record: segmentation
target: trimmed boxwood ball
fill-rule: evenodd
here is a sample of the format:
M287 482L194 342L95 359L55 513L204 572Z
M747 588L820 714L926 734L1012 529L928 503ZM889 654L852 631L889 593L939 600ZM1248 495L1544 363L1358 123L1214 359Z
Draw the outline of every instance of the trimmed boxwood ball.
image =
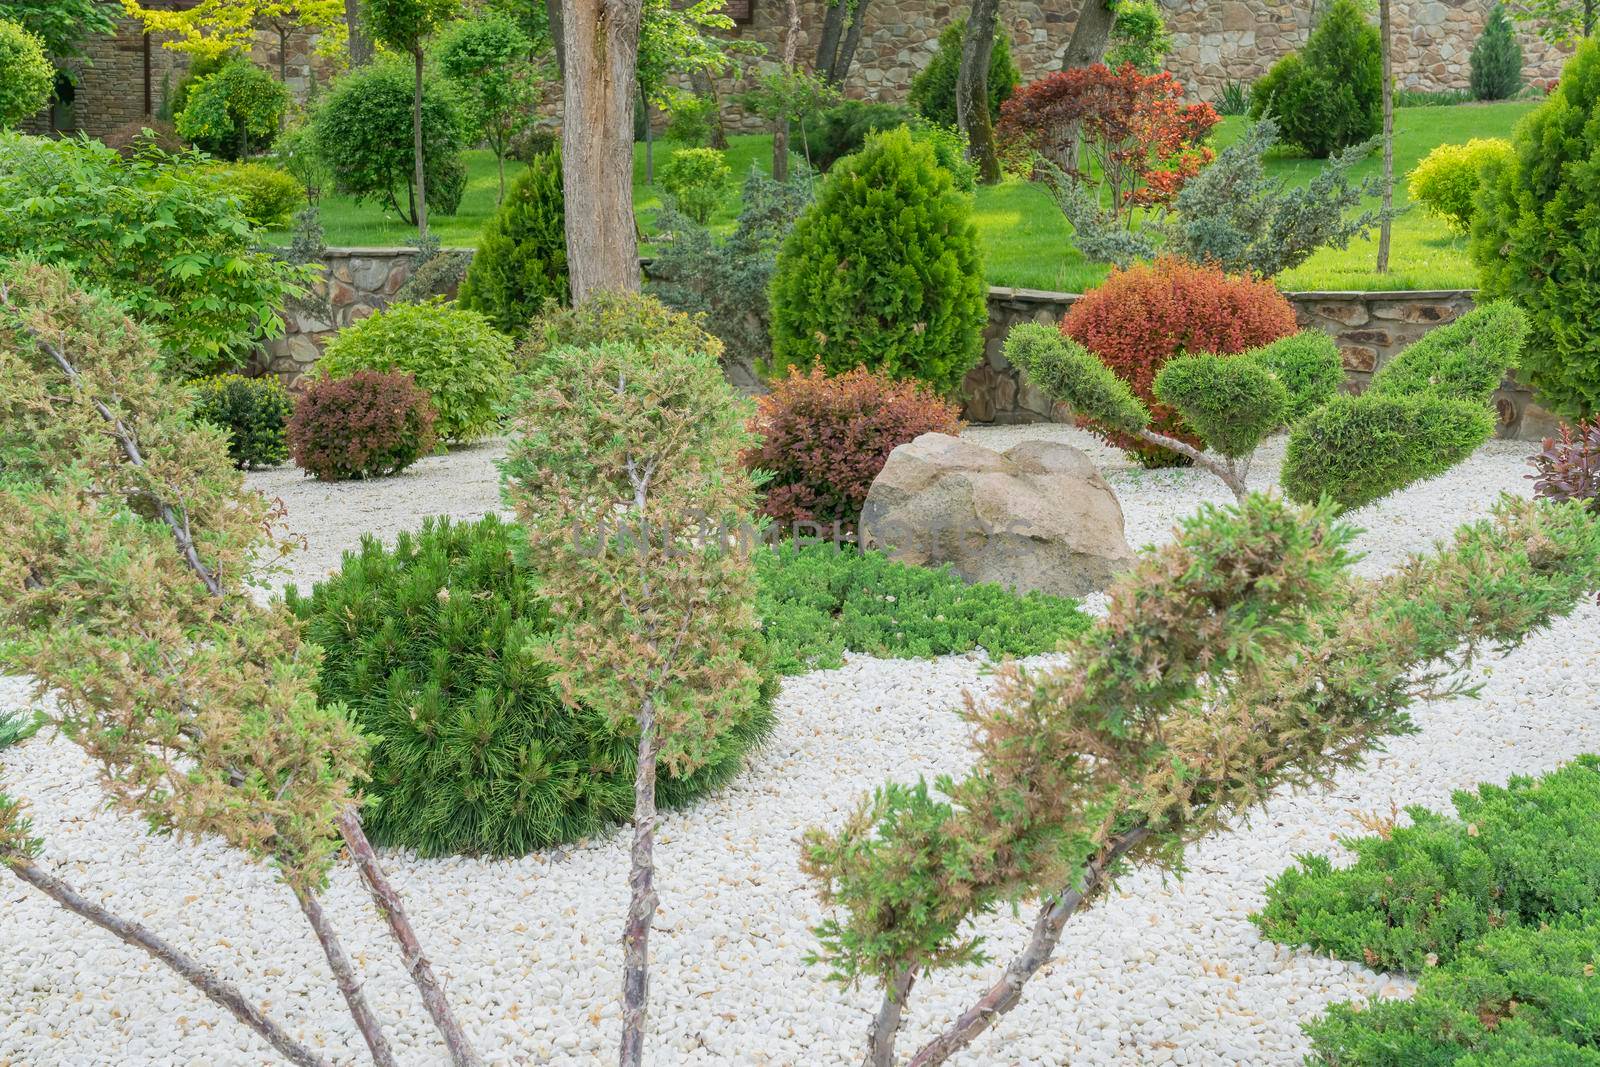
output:
M907 129L872 136L864 150L839 162L830 173L815 203L801 216L780 252L772 286L774 371L779 373L793 366L807 368L817 359L829 373L840 373L861 365L894 378L914 378L945 394L952 393L982 356L982 332L987 320L986 291L971 198L959 192L929 146L916 143Z
M347 553L341 571L306 595L288 590L287 603L304 625L306 639L325 651L318 684L322 702L343 701L361 729L374 740L362 819L374 841L431 856L460 853L511 857L592 834L632 817L636 738L612 732L600 712L564 704L557 696L539 646L552 627L529 572L516 561L526 542L518 527L492 515L472 524L429 519L417 534L400 534L392 551L370 536L358 552ZM682 779L660 770L656 799L664 807L682 806L726 784L772 729L776 679L764 661L760 700L719 739L707 764ZM748 654L766 659L765 645L755 640Z
M561 153L558 149L535 158L509 189L505 201L484 230L459 290L459 306L482 313L496 328L514 337L522 335L548 302L570 303L570 287L567 258Z

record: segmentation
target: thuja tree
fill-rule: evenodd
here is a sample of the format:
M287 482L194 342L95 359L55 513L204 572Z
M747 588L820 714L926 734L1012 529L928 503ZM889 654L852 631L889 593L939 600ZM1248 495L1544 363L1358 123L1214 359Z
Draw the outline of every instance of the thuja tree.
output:
M1307 331L1232 357L1204 353L1182 356L1165 363L1153 383L1157 400L1174 409L1205 443L1206 451L1152 429L1152 414L1144 402L1096 356L1047 325L1032 323L1015 326L1005 342L1006 358L1047 395L1102 425L1181 454L1218 477L1243 501L1252 457L1266 435L1288 426L1290 434L1281 478L1290 498L1311 503L1326 496L1342 509L1362 506L1460 463L1493 435L1497 419L1492 396L1519 355L1527 329L1524 313L1505 301L1474 309L1452 323L1432 331L1384 364L1361 396L1339 394L1344 375L1336 344L1321 331Z
M320 900L343 835L457 1063L477 1063L355 815L352 782L363 774L365 746L338 705L319 706L315 696L316 656L300 646L295 623L279 603L264 607L252 596L260 562L274 558L273 518L263 498L244 491L222 432L193 418L189 394L159 377L150 339L116 304L78 289L56 268L22 263L0 275L0 535L0 661L52 697L56 725L92 757L112 798L159 830L194 837L214 833L252 858L272 862L313 928L354 1019L378 1064L393 1063L386 1037ZM13 801L2 802L0 862L72 910L163 960L295 1062L321 1062L213 971L164 945L157 936L90 903L42 867Z
M1135 865L1178 873L1186 846L1256 807L1279 787L1325 784L1387 736L1414 730L1406 709L1414 700L1464 694L1473 688L1457 674L1481 649L1510 647L1572 608L1600 584L1600 522L1577 507L1503 498L1491 518L1462 528L1432 556L1416 557L1379 581L1349 575L1351 528L1273 497L1253 495L1234 507L1205 509L1182 524L1174 544L1151 550L1112 587L1107 616L1064 648L1067 664L1044 672L1002 667L992 700L966 702L978 759L966 777L881 786L836 830L812 830L805 840L803 863L836 913L820 927L817 956L843 983L870 982L884 991L867 1039L869 1065L893 1064L897 1031L914 986L942 969L985 962L984 946L968 924L1008 902L1040 901L1028 942L985 992L910 1058L913 1065L936 1065L967 1046L1020 1001L1025 985L1050 958L1066 921Z
M754 490L738 459L751 440L744 427L747 411L723 376L711 348L611 342L546 351L529 371L519 403L521 436L507 464L507 493L530 532L529 562L554 615L555 631L546 641L555 683L567 699L602 712L619 732L626 726L637 736L629 910L626 918L621 1063L633 1067L642 1060L648 996L648 937L657 906L653 852L658 761L676 776L691 772L716 750L716 738L756 702L761 680L744 652L757 639L753 567L746 551L724 534L742 529L755 509Z

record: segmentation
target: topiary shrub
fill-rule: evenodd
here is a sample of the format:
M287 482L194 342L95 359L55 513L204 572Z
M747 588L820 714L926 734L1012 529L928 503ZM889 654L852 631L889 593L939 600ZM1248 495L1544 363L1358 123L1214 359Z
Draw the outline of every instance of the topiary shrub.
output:
M846 100L813 116L803 118L803 142L810 161L819 171L827 171L839 160L863 149L870 135L891 130L910 123L915 117L911 109L896 104L859 100Z
M1530 336L1519 367L1519 378L1539 392L1541 404L1563 415L1586 416L1600 407L1600 279L1592 269L1600 228L1594 205L1600 202L1600 171L1591 162L1600 151L1600 43L1591 39L1580 42L1552 94L1518 124L1513 133L1514 161L1488 169L1473 219L1471 250L1484 298L1510 298L1529 315Z
M1585 420L1575 427L1562 423L1557 438L1544 438L1540 452L1529 460L1536 472L1528 477L1534 480L1535 497L1565 501L1572 500L1583 501L1590 509L1600 509L1600 420Z
M1246 358L1220 359L1212 355L1179 356L1165 364L1154 380L1153 391L1162 403L1182 412L1185 422L1215 451L1232 458L1249 456L1268 433L1284 424L1289 405L1289 392L1272 372Z
M1487 174L1504 167L1515 158L1510 142L1499 138L1474 138L1466 143L1440 145L1431 150L1407 176L1410 198L1421 203L1427 213L1444 221L1453 231L1465 233L1470 230L1477 196Z
M658 181L676 209L700 225L705 225L725 198L731 171L722 152L709 148L687 148L674 151L661 166Z
M1160 402L1153 389L1156 375L1168 361L1183 353L1235 354L1296 333L1293 308L1269 282L1224 274L1221 270L1164 256L1153 263L1113 271L1105 282L1075 301L1061 323L1060 332L1078 342L1105 363L1151 411L1151 430L1194 444L1201 442L1170 406ZM1093 422L1088 427L1151 467L1183 462L1174 452L1139 441L1120 429Z
M810 365L815 361L834 374L862 365L896 378L914 378L945 394L953 392L982 355L982 331L987 321L986 290L970 198L953 189L951 176L937 165L931 148L916 144L907 130L898 130L874 136L863 151L831 171L815 203L801 216L780 252L772 286L773 322L773 369Z
M1508 301L1483 304L1443 326L1433 328L1383 365L1370 381L1368 393L1376 396L1429 395L1490 405L1509 368L1515 366L1528 333L1527 316Z
M1334 0L1312 31L1303 50L1280 59L1251 89L1250 115L1253 120L1269 115L1277 120L1286 141L1301 147L1309 156L1320 158L1375 137L1381 126L1382 67L1378 31L1369 24L1358 0Z
M928 65L912 80L907 101L924 119L938 126L953 127L957 125L956 91L966 19L960 18L951 22L940 34L937 50ZM997 24L987 81L991 122L998 122L1001 105L1020 85L1020 73L1012 57L1008 34Z
M417 534L401 533L392 551L370 536L358 552L346 553L340 573L316 586L309 596L290 590L285 599L324 654L317 686L322 703L343 702L362 731L375 738L362 818L373 841L433 856L461 853L511 857L596 833L632 816L636 741L591 707L564 702L553 684L543 645L555 627L535 578L521 562L526 532L491 515L473 524L429 519ZM704 761L690 774L660 773L655 790L659 805L680 807L724 785L771 730L776 678L761 660L764 646L757 642L744 646L762 672L759 695L714 738Z
M236 161L269 149L281 127L283 118L291 100L290 91L269 73L245 59L236 59L225 64L217 71L202 78L189 89L183 109L176 114L175 123L178 134L191 144L219 158Z
M1516 95L1522 88L1523 53L1503 4L1494 3L1484 27L1470 54L1470 85L1474 99L1482 101L1507 99Z
M1292 424L1334 396L1346 380L1338 345L1331 336L1321 330L1307 330L1248 351L1242 357L1272 373L1288 392L1288 403L1284 413L1284 424Z
M773 381L770 393L757 399L758 411L751 428L761 436L761 444L744 455L746 467L769 473L762 511L787 530L799 523L815 523L826 529L854 529L872 483L894 448L930 431L955 435L962 429L958 408L916 383L890 380L887 376L860 368L833 377L815 366L807 375L793 368L786 378Z
M550 300L564 305L570 301L561 156L559 148L538 158L516 179L496 214L484 230L460 288L459 306L482 313L496 328L513 337L520 336Z
M437 415L435 430L442 441L464 443L492 434L497 429L499 404L504 400L510 381L512 342L477 312L442 303L397 304L345 327L329 341L314 371L322 379L340 379L361 370L407 371L430 396Z
M56 76L55 69L48 58L43 40L16 22L0 17L0 128L11 127L36 114L48 105L53 94Z
M419 388L410 374L359 370L341 379L311 381L298 397L287 427L287 441L296 464L318 479L326 481L387 476L405 469L433 447L435 411L427 393Z
M260 163L234 163L206 169L214 176L222 190L236 198L245 217L257 225L267 227L284 225L305 202L304 186L295 177L275 167Z
M275 377L250 378L235 374L207 377L196 382L195 414L197 418L229 432L228 452L237 467L245 470L278 465L289 457L286 429L292 410L289 394Z

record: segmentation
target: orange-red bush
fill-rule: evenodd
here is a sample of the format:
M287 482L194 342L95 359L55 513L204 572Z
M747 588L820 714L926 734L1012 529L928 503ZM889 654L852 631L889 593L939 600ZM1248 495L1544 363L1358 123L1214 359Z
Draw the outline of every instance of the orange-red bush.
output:
M778 524L814 521L827 530L833 522L854 528L871 484L895 447L928 432L959 433L961 426L958 409L919 383L893 380L861 368L831 377L818 365L808 375L792 368L788 377L773 383L772 391L760 399L752 429L763 436L762 445L745 453L746 467L772 472L763 509Z
M286 433L295 463L320 480L378 477L400 472L433 447L436 413L429 394L418 387L410 373L364 370L344 378L315 381L298 397Z
M1202 447L1202 441L1185 429L1175 412L1154 400L1153 382L1160 369L1177 354L1207 352L1232 355L1297 332L1293 308L1270 282L1223 274L1222 270L1165 257L1155 262L1113 271L1107 281L1075 302L1061 323L1061 332L1084 345L1124 380L1149 407L1154 417L1151 428ZM1128 436L1090 426L1112 443L1136 455L1149 466L1166 465L1178 460L1172 452L1141 444Z

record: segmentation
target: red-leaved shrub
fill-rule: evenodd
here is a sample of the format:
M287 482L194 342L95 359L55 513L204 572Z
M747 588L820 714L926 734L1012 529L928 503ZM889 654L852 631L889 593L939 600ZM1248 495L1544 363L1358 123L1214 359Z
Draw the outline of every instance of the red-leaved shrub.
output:
M1537 473L1527 476L1534 480L1535 497L1560 501L1579 500L1592 509L1600 510L1600 416L1593 420L1580 421L1576 427L1562 423L1557 438L1544 438L1540 452L1529 459Z
M403 372L358 371L345 378L314 381L298 397L286 432L295 463L320 480L378 477L400 472L433 447L435 411L429 394L417 386L411 374Z
M1202 440L1186 430L1175 411L1156 402L1152 385L1159 370L1180 353L1235 354L1297 332L1293 307L1270 282L1226 274L1218 269L1168 257L1122 270L1113 270L1106 282L1077 299L1061 322L1061 331L1089 349L1127 383L1153 412L1151 428L1203 448ZM1085 423L1112 443L1135 455L1148 466L1174 465L1182 460L1173 452L1144 444L1114 431L1105 431Z
M1003 104L996 135L1008 150L1036 151L1082 181L1103 183L1109 194L1109 210L1119 220L1135 207L1166 204L1175 197L1185 182L1215 157L1205 140L1220 118L1209 103L1185 104L1183 86L1169 73L1143 74L1130 63L1113 72L1103 64L1055 72L1024 86ZM1082 152L1075 167L1071 147L1081 143Z
M816 522L828 531L834 522L853 529L872 483L894 448L930 431L957 435L962 427L958 409L919 383L896 380L859 368L831 377L818 365L805 375L793 367L787 377L773 383L771 392L758 400L758 411L751 428L764 437L760 446L745 453L745 466L770 472L763 511L784 527L799 522Z

